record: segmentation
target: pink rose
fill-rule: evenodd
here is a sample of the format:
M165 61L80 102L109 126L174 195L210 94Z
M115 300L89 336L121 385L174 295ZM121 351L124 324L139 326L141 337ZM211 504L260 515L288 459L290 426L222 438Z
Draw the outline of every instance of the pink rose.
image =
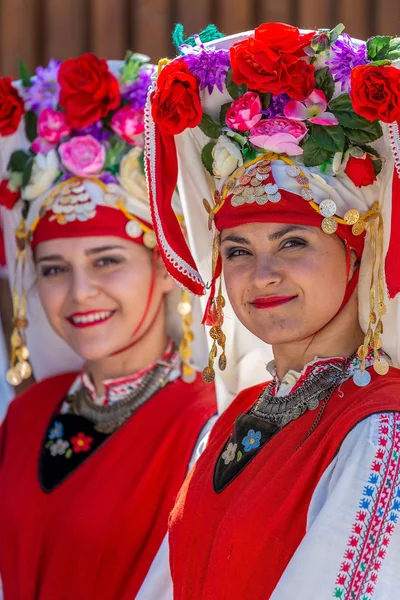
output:
M32 150L37 154L48 154L51 150L55 148L55 145L50 143L44 139L40 137L38 137L32 142L31 146Z
M38 133L39 137L52 144L58 144L62 138L70 135L71 129L68 123L65 113L59 112L53 109L49 108L42 111L38 120Z
M250 142L255 146L262 149L280 154L285 154L291 156L303 154L303 149L299 146L299 142L303 139L307 132L307 127L303 122L291 120L286 118L275 118L264 120L256 125L251 131L249 138Z
M144 133L144 118L143 111L135 109L129 106L125 106L118 110L113 116L111 122L111 127L113 131L130 144L142 146L144 141L139 136Z
M227 112L225 118L227 126L232 129L242 132L248 131L259 122L262 116L261 112L262 108L261 100L259 96L256 92L246 92L243 96L232 103Z
M59 152L63 165L72 173L81 177L93 177L100 174L104 164L106 156L106 152L104 146L91 135L73 137L68 141L60 145Z

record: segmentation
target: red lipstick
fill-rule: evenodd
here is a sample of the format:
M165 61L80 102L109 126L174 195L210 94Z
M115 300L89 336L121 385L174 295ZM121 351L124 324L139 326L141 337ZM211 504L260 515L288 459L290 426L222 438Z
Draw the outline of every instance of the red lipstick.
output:
M84 328L102 324L110 319L113 315L115 311L111 310L97 310L95 311L91 311L75 313L67 317L68 322L73 326L77 328Z
M259 309L266 309L276 307L287 303L297 297L295 296L270 296L268 297L262 297L254 299L251 303L254 308Z

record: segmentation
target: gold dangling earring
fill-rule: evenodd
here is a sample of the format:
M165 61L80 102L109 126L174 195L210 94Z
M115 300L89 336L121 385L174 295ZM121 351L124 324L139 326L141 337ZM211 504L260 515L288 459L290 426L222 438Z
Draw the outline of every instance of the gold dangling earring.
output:
M182 380L186 383L192 383L196 378L196 373L190 362L192 355L191 343L194 339L194 335L191 329L193 322L193 318L191 310L191 299L190 292L186 290L182 290L181 297L178 307L178 312L181 316L182 328L183 331L179 347L179 352L181 363L181 374Z
M226 369L227 359L225 352L226 336L222 329L224 318L223 309L225 305L225 300L222 291L222 283L220 278L218 296L212 300L212 304L210 308L210 317L213 324L210 329L209 334L213 342L209 355L208 365L203 370L202 376L205 383L212 383L215 379L215 375L214 362L217 356L219 346L222 351L218 363L219 368L222 372Z

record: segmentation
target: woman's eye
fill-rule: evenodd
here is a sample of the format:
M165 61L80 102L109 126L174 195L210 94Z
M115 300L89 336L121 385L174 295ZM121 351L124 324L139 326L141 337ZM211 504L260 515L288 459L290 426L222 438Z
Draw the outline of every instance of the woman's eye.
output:
M249 252L247 250L238 248L232 248L228 250L226 254L226 258L229 260L234 258L237 257L248 255L249 255Z
M107 266L116 265L121 263L123 259L122 259L115 257L104 257L97 259L95 263L95 266L99 267L103 267Z
M296 238L292 238L286 240L282 242L280 248L294 248L303 247L306 245L306 241L302 239Z
M44 277L53 277L65 272L66 269L64 267L52 265L53 266L46 266L42 267L41 271L41 275Z

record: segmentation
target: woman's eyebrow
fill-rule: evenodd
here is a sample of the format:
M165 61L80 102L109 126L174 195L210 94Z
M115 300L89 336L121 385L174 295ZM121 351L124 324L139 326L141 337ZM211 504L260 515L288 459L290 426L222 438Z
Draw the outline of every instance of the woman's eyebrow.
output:
M127 249L123 246L117 245L105 245L107 246L103 246L92 248L91 248L85 251L85 253L87 256L99 253L116 249L124 250Z
M222 238L221 243L223 243L227 241L229 241L241 244L250 245L250 243L248 239L243 237L237 236L232 234L227 236L223 239Z
M36 260L37 263L47 261L61 261L65 259L60 255L52 254L54 255L46 255L41 257Z
M297 225L291 225L287 227L285 227L269 235L268 238L269 241L274 241L278 240L288 233L289 233L296 230L307 231L306 227L302 227Z

